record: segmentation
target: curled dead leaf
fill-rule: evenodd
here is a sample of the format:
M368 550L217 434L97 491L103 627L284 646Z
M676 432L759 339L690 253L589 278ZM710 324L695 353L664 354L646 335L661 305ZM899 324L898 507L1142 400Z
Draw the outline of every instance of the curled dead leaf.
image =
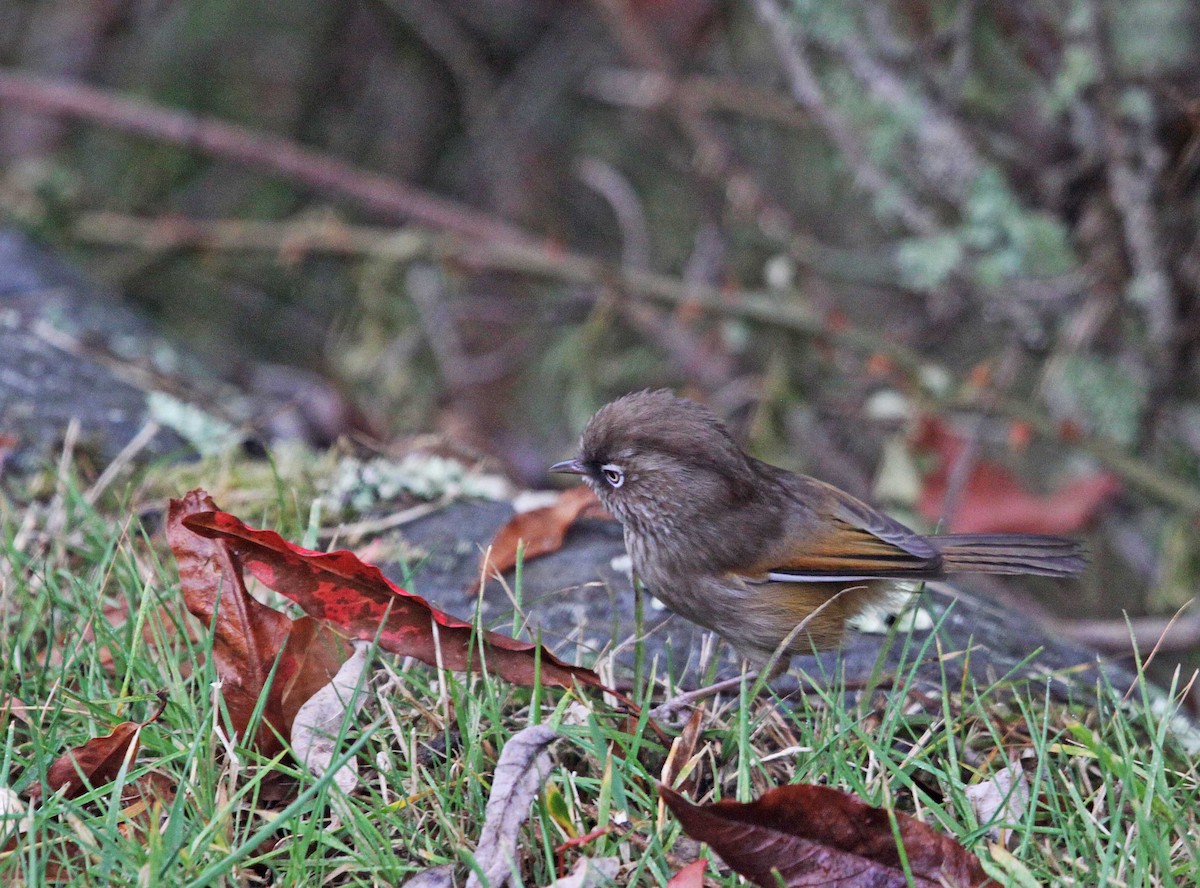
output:
M213 664L234 732L242 736L250 723L264 689L269 688L257 734L248 740L267 756L282 750L281 737L290 737L293 719L302 704L335 676L350 652L349 642L310 616L295 620L253 598L247 590L239 560L226 543L194 532L185 524L194 515L211 513L216 504L204 490L193 490L182 499L170 501L166 531L179 571L185 607L213 633L212 654Z
M499 529L485 553L481 569L482 576L486 577L512 570L516 565L519 551L523 545L523 558L527 561L557 551L561 548L567 532L574 523L584 517L611 518L588 487L580 485L563 491L550 505L518 513Z
M485 878L482 882L474 870L467 881L467 888L480 888L485 884L495 888L501 888L509 882L520 828L528 818L529 810L549 772L551 763L547 748L558 736L556 731L547 725L532 725L514 734L505 745L496 764L491 791L485 810L485 820L475 852L475 861Z
M705 708L702 704L693 710L680 735L674 739L660 775L661 783L675 789L687 789L689 786L680 786L681 782L690 776L694 765L694 759L704 720ZM687 781L690 785L695 782L693 778Z
M732 869L763 888L805 888L835 884L844 888L902 888L907 885L927 888L999 886L986 875L978 859L953 839L904 813L873 807L853 796L829 787L806 784L780 786L747 804L725 800L707 805L696 805L660 783L660 794L690 837L708 843ZM913 880L907 879L893 830L893 819Z
M948 531L959 533L1023 532L1057 534L1072 534L1084 528L1095 516L1104 502L1120 489L1120 483L1112 474L1097 472L1077 478L1044 495L1029 491L1014 474L998 463L982 459L973 462L970 473L962 487L954 514L949 516ZM925 422L915 445L920 449L933 452L938 458L938 466L926 478L917 504L921 515L931 522L941 521L951 474L966 444L941 421L932 418Z
M359 711L366 699L362 685L362 676L367 664L370 644L366 642L356 642L354 652L341 667L330 683L313 694L300 708L292 724L291 744L296 757L317 777L322 776L329 767L336 753L337 742L343 723L351 714ZM349 759L333 776L334 783L347 794L353 791L358 779L357 759Z
M160 691L158 709L143 722L126 721L116 726L109 734L94 738L79 746L67 751L52 763L47 771L45 783L50 792L61 792L65 798L74 798L91 786L103 785L115 779L123 764L131 761L136 757L141 729L159 719L166 706L166 693ZM37 783L30 786L27 794L32 803L42 798L43 784Z
M1025 815L1031 801L1029 781L1019 762L1011 762L1008 766L1000 770L989 779L966 787L964 791L974 810L980 825L986 825L996 820L1006 824L1018 823ZM1009 829L993 826L989 830L989 836L1007 846L1016 834Z
M296 602L311 618L349 638L367 641L378 639L379 648L455 671L488 671L514 683L529 686L540 680L543 684L572 689L578 683L604 689L593 670L567 664L539 646L476 627L436 609L425 600L396 586L375 566L363 563L351 551L317 552L294 546L272 531L250 528L230 513L208 510L189 513L178 519L182 529L207 540L225 554L209 556L236 560L238 567L245 567L264 585ZM256 627L248 635L259 663L271 640L283 638L286 627L276 626L281 615L267 607L271 639L257 637L264 632ZM239 573L237 600L260 615L262 606L245 594ZM327 684L336 667L317 686Z

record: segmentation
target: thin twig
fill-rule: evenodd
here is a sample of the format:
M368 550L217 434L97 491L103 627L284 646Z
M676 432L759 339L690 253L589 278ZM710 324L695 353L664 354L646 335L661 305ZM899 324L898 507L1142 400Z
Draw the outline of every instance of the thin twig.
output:
M575 164L575 172L579 179L607 202L616 219L621 236L622 252L622 263L628 267L646 269L651 268L651 239L648 221L639 195L627 178L616 167L597 157L580 158Z
M759 675L759 671L750 671L697 689L679 694L655 706L650 713L650 718L667 721L679 710L696 702L739 687L743 681L750 683L755 681Z
M1113 655L1126 655L1138 650L1152 648L1156 651L1183 651L1195 649L1200 642L1200 609L1193 598L1169 618L1157 617L1099 620L1062 618L1047 614L1044 618L1051 633ZM1183 609L1192 606L1191 613L1183 614Z
M355 540L367 535L379 535L384 531L403 526L440 510L447 504L444 500L415 505L409 508L380 517L356 522L339 524L335 527L323 528L318 531L318 540L327 541L343 538L348 541Z
M1161 650L1168 649L1167 641L1184 610L1195 603L1194 598L1180 606L1169 619L1159 635L1155 640L1149 653L1139 665L1139 673L1145 673ZM1130 685L1123 698L1126 702L1130 698L1141 679L1140 674Z
M812 126L812 118L789 98L778 93L740 82L703 75L683 75L676 78L662 71L611 67L594 71L583 85L584 92L593 98L610 104L647 110L657 110L664 107L676 96L682 96L690 103L707 111L722 112L793 128Z
M151 443L162 427L156 422L150 419L112 460L84 495L84 501L93 506L99 498L118 475L143 449Z

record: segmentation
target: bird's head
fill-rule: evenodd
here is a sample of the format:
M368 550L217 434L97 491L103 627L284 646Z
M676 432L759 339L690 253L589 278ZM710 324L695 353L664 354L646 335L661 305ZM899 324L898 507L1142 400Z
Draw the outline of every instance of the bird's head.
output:
M676 397L668 390L631 393L604 406L590 419L582 435L578 457L551 466L551 471L580 475L610 512L628 528L652 535L711 517L707 512L733 507L754 495L754 471L750 462L721 421L706 406Z

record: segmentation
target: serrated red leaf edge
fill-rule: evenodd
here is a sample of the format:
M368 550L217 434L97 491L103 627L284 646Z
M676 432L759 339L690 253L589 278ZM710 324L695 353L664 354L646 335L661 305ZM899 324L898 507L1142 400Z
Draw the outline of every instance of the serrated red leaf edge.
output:
M378 567L363 562L347 550L322 553L291 544L272 530L251 528L235 516L218 510L194 513L182 519L184 527L198 535L225 543L261 583L299 604L307 614L344 632L348 637L370 641L378 637L380 648L455 670L480 669L484 658L489 671L517 684L533 685L538 671L539 646L476 627L432 607L424 597L410 593L391 582ZM540 679L545 684L571 689L576 682L605 689L598 676L590 669L565 663L543 647L540 651ZM483 641L484 657L479 657L479 641Z
M314 693L330 681L348 655L349 643L340 635L309 616L295 620L249 595L240 563L227 544L195 533L182 524L189 515L216 509L212 498L200 489L169 503L166 534L179 570L182 597L187 610L212 633L212 659L232 731L268 757L283 749L282 737L287 739L297 710ZM263 703L255 736L244 736L262 699Z

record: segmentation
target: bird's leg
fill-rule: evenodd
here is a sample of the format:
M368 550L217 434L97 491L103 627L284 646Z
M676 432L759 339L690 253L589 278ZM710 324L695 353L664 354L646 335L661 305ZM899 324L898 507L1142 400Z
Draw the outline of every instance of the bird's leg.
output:
M760 674L757 670L745 671L749 664L744 661L742 674L716 682L707 686L679 694L660 704L651 711L651 718L663 720L669 720L676 712L701 700L727 691L739 688L745 683L755 682Z

